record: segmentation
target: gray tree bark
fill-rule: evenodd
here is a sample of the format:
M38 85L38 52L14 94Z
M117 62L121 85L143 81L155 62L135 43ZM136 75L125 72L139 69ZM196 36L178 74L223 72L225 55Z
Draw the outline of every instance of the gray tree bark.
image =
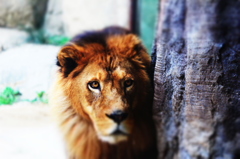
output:
M154 111L158 133L158 146L160 159L240 159L240 0L161 0L156 42L153 56L154 72Z

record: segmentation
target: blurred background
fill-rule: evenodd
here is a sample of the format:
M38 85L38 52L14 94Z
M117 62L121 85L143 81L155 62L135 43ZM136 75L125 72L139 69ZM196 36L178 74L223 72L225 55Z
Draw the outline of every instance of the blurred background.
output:
M111 25L115 25L130 29L133 32L139 35L150 53L153 44L159 4L159 0L59 0L0 0L0 159L41 159L65 159L65 152L61 136L58 131L49 114L50 110L48 103L48 91L54 78L54 75L57 69L55 65L56 60L56 56L62 45L66 44L74 35L89 30L97 30Z

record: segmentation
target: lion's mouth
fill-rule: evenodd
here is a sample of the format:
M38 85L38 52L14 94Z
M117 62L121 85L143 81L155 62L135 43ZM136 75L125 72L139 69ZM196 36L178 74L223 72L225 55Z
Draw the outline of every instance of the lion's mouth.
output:
M118 125L117 126L113 132L110 134L116 136L120 135L124 135L125 136L129 135L126 131L124 126L120 124Z
M128 134L118 129L117 129L112 133L110 134L112 135L128 135Z
M125 141L128 139L129 135L129 132L128 134L123 126L119 126L119 124L115 129L111 130L113 131L107 135L99 135L100 139L103 141L107 142L111 144L115 144L120 142Z

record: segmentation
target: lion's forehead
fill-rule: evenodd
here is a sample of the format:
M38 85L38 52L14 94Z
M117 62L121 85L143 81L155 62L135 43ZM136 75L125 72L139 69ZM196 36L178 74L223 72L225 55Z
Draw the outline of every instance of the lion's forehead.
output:
M129 72L128 72L126 68L123 68L119 66L113 71L112 75L113 73L113 76L115 76L122 79L122 78L131 76Z
M93 63L94 64L89 64L84 70L81 74L83 75L81 76L89 81L96 80L103 81L122 80L126 78L133 78L133 73L132 75L131 71L126 68L119 66L113 69L109 69L109 67L103 67L97 64Z

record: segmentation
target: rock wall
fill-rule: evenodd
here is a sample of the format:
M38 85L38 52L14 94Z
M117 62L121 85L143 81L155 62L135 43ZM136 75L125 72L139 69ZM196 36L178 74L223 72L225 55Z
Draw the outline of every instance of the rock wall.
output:
M45 16L45 20L43 25L44 35L46 37L54 35L65 35L64 26L63 18L62 17L63 13L62 8L62 0L48 0L48 4L47 11Z
M49 0L48 7L45 20L44 27L45 36L47 36L63 34L71 37L77 34L77 33L92 29L101 29L104 27L111 25L116 25L121 26L126 28L130 28L130 9L131 1L127 0L103 0L99 1L95 0Z
M121 26L126 28L130 28L130 12L131 0L100 0L102 1L94 0L30 0L0 0L0 27L15 28L23 30L28 30L32 31L41 29L45 37L56 35L63 35L72 37L73 36L80 32L91 29L101 29L107 26L112 25L116 25Z
M154 110L157 129L158 129L159 159L240 159L240 70L240 21L239 17L240 13L240 1L230 0L207 1L193 0L163 0L160 5L161 7L159 15L155 52L154 56L155 61L154 84Z
M18 28L21 29L35 29L40 27L43 22L46 8L47 4L47 0L0 0L0 27Z
M0 28L0 54L1 52L6 50L17 46L28 42L28 40L29 42L31 38L30 36L27 32L13 29L4 28Z

